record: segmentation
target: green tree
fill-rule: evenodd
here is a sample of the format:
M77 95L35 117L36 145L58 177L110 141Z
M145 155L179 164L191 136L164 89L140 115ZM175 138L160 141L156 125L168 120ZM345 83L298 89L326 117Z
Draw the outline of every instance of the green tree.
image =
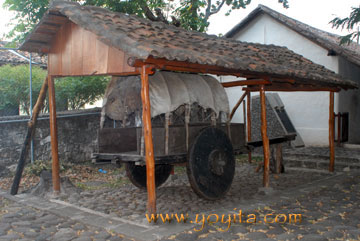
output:
M63 109L70 110L85 108L85 104L94 104L98 100L102 98L105 91L107 85L110 79L109 77L99 76L88 76L86 77L70 77L60 78L55 80L56 97L59 101L59 105L61 105Z
M26 65L10 66L12 65L4 65L0 67L0 110L5 113L8 109L19 108L23 110L28 114L30 105L29 100L29 67ZM35 101L38 95L43 81L46 76L46 71L34 65L33 70L33 89L32 96Z
M340 44L349 44L355 39L359 40L360 35L359 34L360 13L360 7L352 7L349 17L342 18L338 17L337 17L330 21L330 24L332 24L332 27L337 29L339 28L348 30L350 33L346 35L341 37Z
M227 11L226 15L228 15L234 10L244 8L251 3L251 0L181 0L177 1L171 0L128 0L124 1L114 0L73 0L85 5L92 5L107 8L113 11L133 14L156 21L160 21L172 24L177 26L181 26L186 29L204 32L209 25L209 19L212 15L217 14L226 5ZM47 10L49 0L5 0L3 7L16 12L15 18L16 24L7 36L17 41L23 40L38 22ZM288 7L288 0L277 0L286 8Z
M87 104L92 104L96 101L102 98L109 79L109 77L97 76L91 77L74 77L60 78L55 80L56 98L56 105L58 110L78 109L82 108ZM10 66L12 65L4 65L0 67L0 113L6 113L6 110L10 109L19 108L29 115L30 104L29 101L29 67L26 65ZM43 82L46 77L47 72L39 67L34 66L32 72L33 87L32 91L33 104L34 106L38 96ZM48 106L48 101L46 101L43 112L47 112Z

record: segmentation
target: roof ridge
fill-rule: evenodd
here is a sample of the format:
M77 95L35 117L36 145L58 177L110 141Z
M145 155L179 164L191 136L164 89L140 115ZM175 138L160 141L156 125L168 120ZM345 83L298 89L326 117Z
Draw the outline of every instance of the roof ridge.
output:
M273 9L265 5L261 4L259 4L258 7L259 7L264 11L266 11L270 13L274 13L280 15L285 18L290 19L297 23L306 27L308 27L317 31L325 33L329 35L332 35L337 37L341 37L342 36L332 33L326 31L312 26L306 23L300 21L294 18L288 16Z
M225 35L225 37L230 38L234 37L240 30L246 26L255 18L260 14L264 13L268 15L286 26L296 32L300 34L319 45L328 50L333 51L347 59L351 62L355 64L360 66L360 45L353 42L349 45L340 45L340 38L341 36L319 29L288 16L270 8L265 5L259 4L257 8L256 8L250 13L241 21L237 24L229 31Z

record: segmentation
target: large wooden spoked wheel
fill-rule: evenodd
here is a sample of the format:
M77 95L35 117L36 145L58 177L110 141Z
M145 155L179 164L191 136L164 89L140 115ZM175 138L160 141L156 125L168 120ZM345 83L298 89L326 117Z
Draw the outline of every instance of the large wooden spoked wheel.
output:
M137 187L142 189L146 189L146 166L136 165L132 162L129 162L125 163L126 174L131 182ZM171 173L172 167L171 165L162 164L160 165L156 165L155 168L155 183L156 187L158 187L164 183L167 180Z
M234 176L235 168L235 162L232 145L226 134L221 130L213 127L209 127L201 131L195 139L189 153L189 160L187 164L187 175L192 188L200 197L210 200L215 200L224 196L230 188Z

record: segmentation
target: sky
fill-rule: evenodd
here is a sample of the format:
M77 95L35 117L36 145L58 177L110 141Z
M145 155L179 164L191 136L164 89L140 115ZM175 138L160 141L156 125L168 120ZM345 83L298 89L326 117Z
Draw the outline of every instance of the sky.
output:
M10 19L12 19L14 15L13 13L2 8L2 6L5 0L0 0L0 40L4 39L3 38L3 35L7 33L10 29L11 31L11 27L7 26L6 26L10 21Z
M233 11L230 16L225 16L226 8L224 8L218 13L210 17L210 25L208 31L211 34L224 34L238 23L260 4L265 5L292 18L296 19L312 26L335 34L344 35L348 32L333 29L329 23L335 16L346 17L349 15L352 6L360 6L360 1L358 0L288 0L290 7L287 9L283 8L281 3L280 5L277 0L253 0L247 8ZM12 28L7 25L15 14L2 8L2 6L5 0L0 0L0 39L4 39L2 36Z
M335 17L347 17L351 11L351 7L356 7L360 5L360 0L288 0L290 7L287 9L283 8L282 4L278 3L278 0L252 0L251 4L245 9L240 9L232 12L230 16L224 16L226 11L224 8L219 14L210 17L210 24L208 33L215 34L224 34L238 23L260 4L265 5L277 11L302 22L325 31L341 35L347 34L346 30L342 31L334 29L328 23Z

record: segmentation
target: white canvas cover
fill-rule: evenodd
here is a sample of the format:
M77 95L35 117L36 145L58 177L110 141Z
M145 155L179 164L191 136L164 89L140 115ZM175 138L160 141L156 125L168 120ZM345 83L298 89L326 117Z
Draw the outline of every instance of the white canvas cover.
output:
M191 104L196 103L205 109L210 108L215 112L218 118L220 112L229 113L229 105L227 96L224 89L217 79L211 76L195 74L168 72L166 71L159 71L149 77L149 87L151 106L151 116L154 117L165 113L169 113L175 110L180 106L184 104ZM141 113L141 97L140 93L141 87L141 83L140 76L129 76L125 77L117 77L112 79L107 88L103 101L102 118L101 122L103 123L105 115L114 120L124 120L132 113Z
M187 104L197 103L205 109L209 108L215 111L217 116L218 116L220 112L229 113L229 105L227 96L223 87L214 77L203 75L160 71L149 77L149 83L151 107L151 113L152 117L165 113L171 112L177 109L180 105Z

